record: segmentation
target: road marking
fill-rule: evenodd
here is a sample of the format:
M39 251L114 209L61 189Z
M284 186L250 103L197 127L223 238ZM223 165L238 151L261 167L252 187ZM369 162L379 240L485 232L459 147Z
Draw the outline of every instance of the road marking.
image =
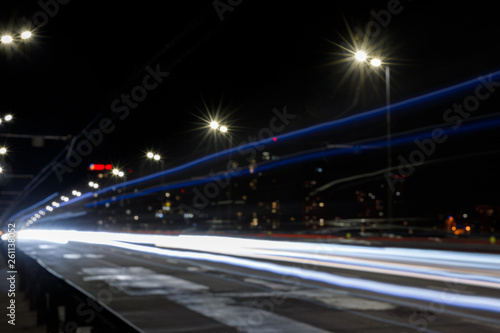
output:
M81 259L82 257L82 255L73 253L70 253L66 254L62 254L63 258L68 259L74 260L77 259Z
M160 274L143 267L125 267L119 268L96 267L81 269L85 275L83 281L101 280L129 295L136 296L162 294L172 301L191 310L213 319L225 325L236 328L241 332L254 333L252 332L267 333L290 332L326 333L327 331L274 313L274 307L261 307L258 302L252 306L238 305L235 299L217 294L210 293L210 287L168 275Z
M318 301L327 305L342 309L359 310L363 311L368 310L389 310L397 307L387 302L385 302L370 300L364 298L352 296L346 293L342 294L336 291L334 292L330 292L326 290L310 289L297 289L296 285L276 283L252 278L247 278L243 281L251 283L265 286L273 290L271 292L237 293L231 294L235 297L275 297L280 296L280 298L304 298Z

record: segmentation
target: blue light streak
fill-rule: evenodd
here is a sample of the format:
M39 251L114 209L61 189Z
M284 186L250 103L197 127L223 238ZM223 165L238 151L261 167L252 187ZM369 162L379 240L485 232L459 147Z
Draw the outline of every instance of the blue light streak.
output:
M161 177L175 173L217 158L229 155L240 151L246 149L274 143L273 138L268 138L253 142L245 144L203 157L173 168L159 172L140 178L104 188L96 192L100 195L112 190L149 181ZM278 142L285 140L299 137L314 133L331 129L352 123L367 120L373 117L385 115L386 107L384 106L366 112L327 122L291 132L276 136ZM432 101L442 97L473 88L481 84L485 77L481 76L455 85L395 103L390 106L392 112L419 104ZM500 78L500 70L486 75L492 79Z
M260 172L305 161L309 161L326 157L330 157L370 149L387 147L387 139L381 139L377 141L347 148L336 148L308 153L276 161L269 162L259 165L254 168L254 172ZM87 208L99 206L104 204L126 199L134 198L161 191L204 184L215 180L246 175L250 173L249 169L240 169L240 170L215 177L206 177L196 180L180 182L163 186L153 188L135 193L126 194L109 199L86 205ZM492 119L488 119L463 125L455 130L452 127L442 128L443 134L450 135L458 133L464 133L483 130L491 128L500 127L500 117ZM416 140L426 139L432 136L432 131L426 131L421 133L399 137L395 137L391 141L392 146L402 145L412 143Z
M143 177L104 188L94 192L89 192L79 197L71 199L67 202L61 203L61 207L86 199L94 194L100 195L124 187L142 183L161 177L173 174L180 171L184 171L197 165L246 149L274 143L272 138L267 138L262 140L248 143L197 159L179 166ZM378 116L385 115L386 107L384 106L366 112L327 122L291 132L276 136L278 142L328 130L348 124L365 120ZM448 87L395 103L390 106L392 112L416 105L431 101L482 85L486 76L479 77ZM258 167L258 171L262 171L292 163L351 152L355 150L360 151L360 147L345 149L340 149L333 151L325 151L308 154L264 165ZM214 177L207 177L200 180L168 185L151 189L135 194L129 194L118 197L122 199L136 197L164 190L186 186L192 186L208 182ZM406 137L391 140L393 145L404 144L419 138L429 137L424 134L418 136ZM477 124L473 126L463 126L453 131L457 133L466 131L466 129L475 130L482 128L490 128L492 124L481 125ZM386 142L382 140L371 144L371 148L379 148L386 146ZM491 80L500 78L500 70L487 75ZM246 172L234 172L230 177L244 175ZM107 200L92 205L96 206L111 201ZM494 127L499 123L496 120ZM23 213L18 213L14 216L18 216ZM449 128L446 133L451 133Z

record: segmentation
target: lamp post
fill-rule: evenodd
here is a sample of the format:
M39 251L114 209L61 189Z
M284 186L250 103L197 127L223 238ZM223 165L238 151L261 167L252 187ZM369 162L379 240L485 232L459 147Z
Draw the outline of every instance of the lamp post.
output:
M391 123L390 104L391 106L390 97L390 66L386 64L383 64L381 60L377 58L370 58L370 64L374 67L379 67L383 66L385 68L386 110L386 132L387 154L387 169L389 172L392 168L392 160L391 137ZM389 222L392 222L393 214L393 204L392 200L393 196L392 192L389 186L387 186L387 218ZM364 51L359 51L355 53L355 58L357 61L364 62L368 59L368 55Z
M229 143L228 144L228 148L231 148L233 143L233 139L232 134L228 127L224 125L220 125L217 121L214 121L210 122L210 128L215 131L218 131L224 135L227 135ZM227 187L228 185L227 192L228 205L227 210L227 216L230 222L231 222L231 209L232 201L231 203L232 194L231 177L232 176L228 175L228 178ZM229 156L229 161L232 162L232 152Z
M390 68L387 64L385 67L386 93L386 129L387 151L387 159L388 171L392 170L392 160L391 137L391 125L390 102ZM393 194L390 187L387 185L387 196L388 200L387 205L388 220L391 224L393 216L393 201L392 203Z
M9 34L2 34L2 36L0 38L0 42L3 44L10 44L20 39L23 40L28 40L33 36L31 31L27 30L25 30L16 35L13 36Z

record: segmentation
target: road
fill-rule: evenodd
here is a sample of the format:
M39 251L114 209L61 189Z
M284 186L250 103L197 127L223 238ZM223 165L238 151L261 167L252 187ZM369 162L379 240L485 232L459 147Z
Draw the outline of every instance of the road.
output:
M500 328L500 256L493 254L457 253L449 251L382 248L307 242L270 241L231 237L199 236L159 236L73 232L69 233L48 232L44 234L23 234L18 237L18 246L25 253L40 260L48 267L96 297L126 320L145 332L409 332L498 332ZM85 305L80 308L79 315L90 318L95 308Z

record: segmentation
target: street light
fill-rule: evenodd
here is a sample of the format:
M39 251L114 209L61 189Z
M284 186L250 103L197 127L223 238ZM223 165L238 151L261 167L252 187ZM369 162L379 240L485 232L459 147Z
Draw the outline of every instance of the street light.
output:
M9 114L5 116L4 119L6 121L11 121L13 118L13 116Z
M370 63L372 66L376 67L381 66L381 60L376 58L375 58L371 60Z
M385 64L385 72L386 94L386 130L387 152L387 167L389 172L392 168L392 160L391 137L391 127L390 104L390 69L389 65ZM389 222L393 221L392 220L392 192L389 186L387 188L387 217ZM368 59L368 55L364 51L359 51L355 53L355 57L357 61L363 62ZM377 58L370 58L370 64L374 67L380 67L383 65L381 60Z
M367 58L367 54L365 52L361 51L357 51L355 54L355 58L359 61L365 61Z
M4 36L2 36L1 39L0 39L3 44L8 44L12 42L13 40L12 36L6 35Z
M216 121L211 121L210 124L211 129L217 131L217 130L224 135L228 135L229 147L231 147L233 139L232 134L229 130L227 126L223 125L221 125ZM231 177L228 178L227 197L229 201L227 208L227 215L230 220L231 216L231 196L232 198L231 189ZM229 160L232 164L232 153L230 153L229 156Z
M21 33L21 38L24 39L29 39L32 35L33 34L29 31L25 31Z
M213 129L218 129L219 125L220 124L216 121L211 121L210 123L210 127Z
M162 157L158 154L156 154L152 152L148 152L147 155L148 158L150 159L154 159L155 161L159 161L161 158Z
M5 147L1 147L0 150L0 154L3 155L7 153L7 149Z
M0 39L0 41L4 44L8 44L12 43L20 38L22 40L27 40L34 36L33 35L31 31L27 30L25 30L13 36L11 35L3 35Z

